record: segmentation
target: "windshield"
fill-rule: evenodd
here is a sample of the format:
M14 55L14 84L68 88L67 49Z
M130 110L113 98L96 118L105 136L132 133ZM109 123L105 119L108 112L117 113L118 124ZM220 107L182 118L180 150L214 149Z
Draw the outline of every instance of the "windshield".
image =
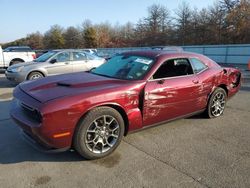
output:
M50 58L58 52L52 51L50 51L46 53L38 57L38 58L33 61L35 62L44 62L48 60Z
M91 73L114 78L129 80L137 80L142 79L149 70L153 63L153 59L148 58L146 57L138 56L120 55L116 55L107 62L103 64L99 67L91 71Z

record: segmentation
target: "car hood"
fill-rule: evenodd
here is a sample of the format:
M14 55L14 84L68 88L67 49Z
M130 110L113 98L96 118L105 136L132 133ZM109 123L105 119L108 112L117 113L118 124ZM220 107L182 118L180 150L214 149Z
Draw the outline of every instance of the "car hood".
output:
M114 79L96 75L84 72L78 72L80 73L75 73L52 76L32 81L23 82L19 86L23 91L32 97L39 101L43 103L51 100L61 98L67 96L71 96L79 94L92 94L97 92L101 90L116 88L122 85L128 84L128 82L123 80Z
M8 70L15 69L13 68L18 68L24 66L24 67L31 66L35 66L42 63L46 63L44 62L38 62L30 61L32 62L27 62L15 64L10 66L9 68L8 66Z

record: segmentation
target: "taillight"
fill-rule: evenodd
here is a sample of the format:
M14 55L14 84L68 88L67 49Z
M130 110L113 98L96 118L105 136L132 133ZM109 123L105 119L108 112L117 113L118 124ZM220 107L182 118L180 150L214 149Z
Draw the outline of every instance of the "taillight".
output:
M36 54L32 54L33 59L36 59Z

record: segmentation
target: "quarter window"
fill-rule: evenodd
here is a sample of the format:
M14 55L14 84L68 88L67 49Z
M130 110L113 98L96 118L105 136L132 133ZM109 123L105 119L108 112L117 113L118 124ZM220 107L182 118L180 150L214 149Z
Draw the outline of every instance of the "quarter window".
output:
M202 62L199 60L195 58L191 58L190 60L194 71L196 73L198 73L206 69L207 67L207 65L206 65Z
M163 63L155 73L153 76L153 79L166 78L171 77L175 77L187 75L193 74L193 71L191 66L188 60L189 59L181 58L179 59L175 59L169 60Z

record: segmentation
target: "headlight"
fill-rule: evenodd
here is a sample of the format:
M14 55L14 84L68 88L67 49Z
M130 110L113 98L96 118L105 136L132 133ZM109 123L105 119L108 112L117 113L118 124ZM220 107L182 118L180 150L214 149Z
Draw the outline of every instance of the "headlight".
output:
M25 66L19 66L21 67L14 68L10 68L10 71L13 72L21 72L24 67Z

